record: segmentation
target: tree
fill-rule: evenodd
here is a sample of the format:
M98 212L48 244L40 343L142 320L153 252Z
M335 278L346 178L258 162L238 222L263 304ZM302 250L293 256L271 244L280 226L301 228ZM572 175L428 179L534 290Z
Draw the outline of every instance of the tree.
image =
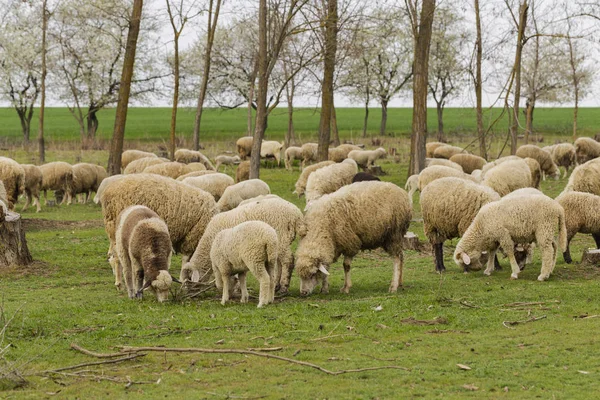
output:
M479 142L480 156L486 159L488 155L487 152L486 139L483 124L482 95L482 56L483 52L482 45L481 22L479 0L474 0L474 8L476 20L476 40L475 44L476 62L475 74L472 74L475 89L476 99L476 109L477 131L478 140Z
M427 90L428 70L429 52L432 33L432 27L435 9L436 5L434 0L423 0L420 12L418 11L417 0L406 0L408 10L413 31L414 43L414 54L413 69L414 73L413 86L413 111L410 164L409 166L408 175L418 174L425 166L425 145L427 137Z
M333 101L333 84L335 65L335 58L337 46L337 33L338 27L337 0L327 0L327 13L325 21L325 39L324 48L323 71L322 89L321 100L322 98L319 129L318 152L318 157L319 161L324 161L328 160L328 152L331 129L331 121Z
M136 53L137 42L140 29L143 5L143 0L134 0L132 10L129 26L119 89L119 99L117 105L114 129L109 156L107 172L111 176L121 173L121 157L123 150L124 135L133 73Z
M43 0L42 5L42 28L41 69L41 86L40 84L41 98L39 117L38 144L38 159L40 164L45 163L45 152L44 129L45 102L46 94L46 85L47 67L46 63L47 53L47 33L48 19L47 0Z

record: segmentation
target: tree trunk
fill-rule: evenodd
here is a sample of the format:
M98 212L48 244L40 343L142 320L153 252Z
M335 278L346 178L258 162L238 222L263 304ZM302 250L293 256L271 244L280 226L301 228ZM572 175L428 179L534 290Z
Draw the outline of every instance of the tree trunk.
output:
M336 109L333 97L332 98L332 105L331 109L332 113L331 118L331 132L333 136L333 146L339 146L340 144L339 133L337 121Z
M482 74L481 70L482 60L482 46L481 25L479 4L479 0L474 0L474 4L476 20L476 73L474 87L475 85L476 103L477 135L478 135L480 156L486 159L488 158L485 134L483 126L482 95Z
M444 130L443 119L444 103L445 102L441 101L440 102L436 104L437 108L437 119L438 123L437 136L437 140L440 142L444 142Z
M365 103L365 114L364 118L363 127L362 137L365 138L366 138L367 134L367 129L369 113L369 100L370 102L369 95L369 91L367 88L367 95Z
M129 22L129 27L124 58L121 79L121 84L119 90L119 98L116 111L115 123L108 164L108 174L113 175L120 174L121 170L121 157L123 150L124 135L127 116L129 98L134 65L137 42L140 26L143 4L143 0L133 0L132 16Z
M251 74L250 79L248 93L247 118L247 132L248 136L252 136L254 131L253 128L253 105L255 89L256 76L258 72L258 59L257 59L253 70Z
M98 110L94 109L88 109L88 114L86 118L87 120L87 138L86 138L88 143L92 143L95 139L99 123L97 116Z
M527 20L528 7L527 0L524 0L519 9L519 18L518 37L514 67L515 81L513 110L512 114L512 123L510 127L511 151L511 155L516 154L517 146L517 138L519 122L519 108L521 84L521 66L522 52L525 42L525 37L524 37Z
M25 144L29 143L30 137L30 124L28 120L27 122L27 118L24 111L17 108L17 112L19 116L23 135L23 139L25 143Z
M288 126L285 138L285 148L289 147L291 143L295 143L295 137L293 119L293 111L294 113L293 104L293 100L295 89L294 79L292 79L286 88L287 105L288 115Z
M44 128L44 124L46 88L46 78L47 72L46 59L47 47L46 38L48 18L47 13L47 0L43 0L42 5L43 16L42 19L42 42L41 55L42 59L41 68L41 85L40 90L41 94L41 98L39 114L38 141L38 160L40 165L45 163L45 151Z
M170 127L169 157L171 161L175 161L176 135L176 129L178 105L180 78L179 42L179 33L175 32L174 39L174 82L173 99L171 116ZM194 147L196 142L196 132L194 129ZM194 150L198 150L195 146ZM176 28L173 29L176 31Z
M578 107L579 93L578 86L575 86L575 91L574 89L575 95L575 101L573 119L573 140L574 142L577 138L577 127Z
M318 157L319 162L328 160L328 153L331 129L331 120L333 101L333 82L335 66L335 59L337 47L337 25L338 21L337 0L327 0L327 12L325 24L324 66L324 74L322 82L322 101L319 130Z
M3 218L0 218L0 242L3 246L0 246L0 269L14 265L25 266L32 262L32 257L28 249L24 228L20 214L9 211ZM0 209L0 217L3 212Z
M533 134L533 114L535 106L535 99L527 99L526 106L525 115L526 113L526 121L525 140L525 144L528 144L530 136Z
M432 33L432 26L435 8L435 0L423 0L419 21L418 31L416 33L413 68L414 73L413 82L413 111L410 164L408 171L408 176L419 173L425 166L425 146L427 138L427 104L428 82L428 68L429 52Z

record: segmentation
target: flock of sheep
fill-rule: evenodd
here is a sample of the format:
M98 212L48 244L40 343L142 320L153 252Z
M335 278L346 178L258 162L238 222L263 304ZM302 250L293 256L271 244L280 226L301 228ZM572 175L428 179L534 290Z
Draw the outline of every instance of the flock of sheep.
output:
M125 151L122 157L123 174L107 177L103 168L89 164L50 163L40 167L21 165L8 158L0 157L0 199L4 209L13 208L21 192L27 195L26 207L32 202L39 208L39 192L49 190L63 192L67 205L79 194L84 202L95 191L94 201L102 206L105 227L110 243L108 254L118 290L123 288L123 279L130 298L141 298L145 288L153 291L160 302L167 299L172 282L180 282L169 273L172 252L182 253L180 280L214 285L222 291L222 304L229 300L237 276L241 291L241 302L247 302L246 276L249 271L260 284L259 308L272 302L276 291L287 293L294 269L299 277L301 294L308 295L320 284L322 293L328 292L329 266L342 256L345 276L342 292L348 293L352 285L350 274L352 259L362 250L382 248L393 258L393 275L389 289L393 293L402 285L403 244L412 216L412 196L419 189L425 234L433 246L436 271L443 271L443 241L460 237L453 256L455 263L467 270L477 270L486 262L485 275L499 267L496 254L499 249L510 259L513 280L531 259L533 247L539 247L542 258L542 268L538 280L546 280L552 272L560 246L566 262L571 262L568 245L576 232L591 233L600 248L600 144L591 138L579 138L574 145L563 143L542 148L532 145L521 146L515 155L489 162L458 147L436 142L427 144L427 168L407 180L405 190L359 170L366 170L386 154L385 149L365 150L355 145L345 144L329 150L330 161L316 162L317 144L310 144L285 149L285 168L292 169L294 159L300 160L301 171L293 193L307 196L304 213L295 205L271 193L268 183L258 179L248 179L252 137L242 137L237 142L238 156L223 155L216 158L216 166L200 152L182 149L177 150L175 163L138 149ZM559 167L565 167L565 175L574 167L566 187L555 200L538 191L541 178L560 176ZM261 149L261 157L273 157L279 165L283 145L279 142L265 141ZM220 166L237 164L236 179L217 171ZM296 253L292 254L291 245L296 238L300 239Z

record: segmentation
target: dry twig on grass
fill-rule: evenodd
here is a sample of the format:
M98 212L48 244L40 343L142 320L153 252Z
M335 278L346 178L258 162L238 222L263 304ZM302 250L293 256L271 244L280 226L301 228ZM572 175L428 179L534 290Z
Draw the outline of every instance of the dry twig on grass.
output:
M448 320L446 318L442 317L437 317L432 320L418 320L413 317L409 317L402 320L399 322L403 323L415 325L431 325L444 324L448 324Z
M550 301L530 302L517 302L505 304L504 303L503 307L525 307L539 305L555 304L559 304L561 300L552 300Z
M60 372L84 367L89 366L118 363L135 359L141 357L145 356L147 354L133 354L121 358L95 362L83 363L75 365L60 368L52 370L49 370L27 374L28 375L44 375L44 374Z
M70 347L74 350L75 350L87 355L98 358L112 358L121 357L124 355L121 353L112 353L108 354L104 353L99 353L93 352L81 347L75 343L71 343Z
M512 326L526 323L533 322L547 318L547 317L548 316L545 315L538 317L532 317L526 320L516 321L505 321L503 322L503 326L510 329L516 329L511 327Z

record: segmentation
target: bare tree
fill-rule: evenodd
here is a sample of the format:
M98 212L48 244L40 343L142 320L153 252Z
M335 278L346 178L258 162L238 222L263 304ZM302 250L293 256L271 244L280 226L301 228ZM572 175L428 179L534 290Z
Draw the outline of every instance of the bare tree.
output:
M333 102L333 82L335 66L335 58L337 46L337 25L338 21L337 6L337 0L327 0L327 15L325 21L325 27L324 62L321 99L322 99L319 130L318 153L318 160L323 161L328 160L328 152L331 129L331 121Z
M475 44L476 62L476 69L474 77L473 76L476 98L476 109L477 131L478 140L479 142L480 156L487 159L487 150L485 133L483 125L482 94L482 73L481 69L482 65L482 52L483 54L482 43L481 24L479 0L474 0L474 6L476 21L476 40Z
M38 143L38 159L40 164L45 163L45 152L44 129L45 100L46 98L46 84L47 66L46 62L47 50L47 33L48 19L47 0L43 0L42 5L42 25L41 72L41 84L40 86L41 98L39 114Z

